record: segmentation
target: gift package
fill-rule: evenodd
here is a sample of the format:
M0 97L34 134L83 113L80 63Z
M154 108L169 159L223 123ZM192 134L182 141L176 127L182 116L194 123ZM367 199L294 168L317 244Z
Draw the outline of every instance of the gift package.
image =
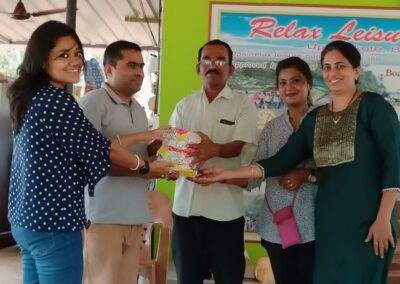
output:
M197 144L201 142L201 137L194 132L188 131L184 129L178 128L172 128L170 132L164 135L163 139L163 143L161 147L157 153L157 160L166 160L171 161L174 165L173 170L179 172L180 176L191 177L195 177L197 174L197 170L192 166L192 162L194 158L190 156L195 150L189 147L192 144Z

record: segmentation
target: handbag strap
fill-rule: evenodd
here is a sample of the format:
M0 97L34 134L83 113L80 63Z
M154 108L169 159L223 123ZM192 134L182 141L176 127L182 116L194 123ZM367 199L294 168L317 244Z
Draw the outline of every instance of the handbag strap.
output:
M272 216L274 214L268 201L267 194L266 192L264 195L264 196L266 203L268 209ZM297 194L298 190L296 190L293 195L293 198L291 203L290 206L293 206L296 198L297 196Z

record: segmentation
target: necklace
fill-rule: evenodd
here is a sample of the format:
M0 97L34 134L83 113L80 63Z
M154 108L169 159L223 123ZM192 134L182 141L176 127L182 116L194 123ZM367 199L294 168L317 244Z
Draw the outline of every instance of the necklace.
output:
M332 121L333 119L334 124L337 124L341 118L341 113L345 110L346 110L348 106L352 103L356 96L358 90L357 87L354 93L344 109L342 111L338 112L337 117L335 117L336 115L334 111L333 110L333 99L331 105L331 110L330 112L332 116Z
M295 123L297 122L289 115L289 121L292 126L294 131L296 131L298 129L299 125L299 123Z

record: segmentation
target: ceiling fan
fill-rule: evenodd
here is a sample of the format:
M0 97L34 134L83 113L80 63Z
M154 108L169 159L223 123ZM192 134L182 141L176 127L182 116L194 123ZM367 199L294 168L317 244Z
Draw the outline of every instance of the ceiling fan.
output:
M66 12L66 8L55 9L45 10L29 13L26 10L25 6L22 2L22 0L19 0L12 13L2 12L0 12L0 13L5 14L7 14L11 16L11 18L18 20L23 20L28 19L32 16L35 17L49 15L53 14Z

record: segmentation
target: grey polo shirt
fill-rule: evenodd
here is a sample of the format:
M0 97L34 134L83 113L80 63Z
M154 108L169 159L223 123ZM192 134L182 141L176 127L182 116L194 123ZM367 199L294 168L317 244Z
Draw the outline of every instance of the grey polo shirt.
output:
M152 220L149 209L147 205L147 193L149 185L149 181L145 179L137 177L118 177L106 176L95 186L94 197L89 197L88 192L85 192L85 207L87 218L94 223L113 224L139 224L151 222ZM83 110L86 116L99 131L106 137L112 137L116 135L124 135L148 130L148 122L144 110L133 97L129 105L121 99L107 84L103 84L100 89L94 90L85 95L80 99L79 104ZM138 143L129 148L130 151L139 155L143 158L147 159L147 144L143 143Z
M226 85L225 87L210 104L203 90L181 100L177 105L170 119L170 126L184 128L193 131L200 131L209 136L212 141L223 144L238 140L246 142L240 156L231 158L214 157L205 162L204 167L220 167L226 169L237 168L250 162L255 151L257 140L257 109L247 96L235 93ZM177 215L185 217L192 216L200 216L219 221L231 221L244 215L243 202L243 191L239 186L223 183L217 183L207 186L200 186L182 177L176 181L173 211Z

